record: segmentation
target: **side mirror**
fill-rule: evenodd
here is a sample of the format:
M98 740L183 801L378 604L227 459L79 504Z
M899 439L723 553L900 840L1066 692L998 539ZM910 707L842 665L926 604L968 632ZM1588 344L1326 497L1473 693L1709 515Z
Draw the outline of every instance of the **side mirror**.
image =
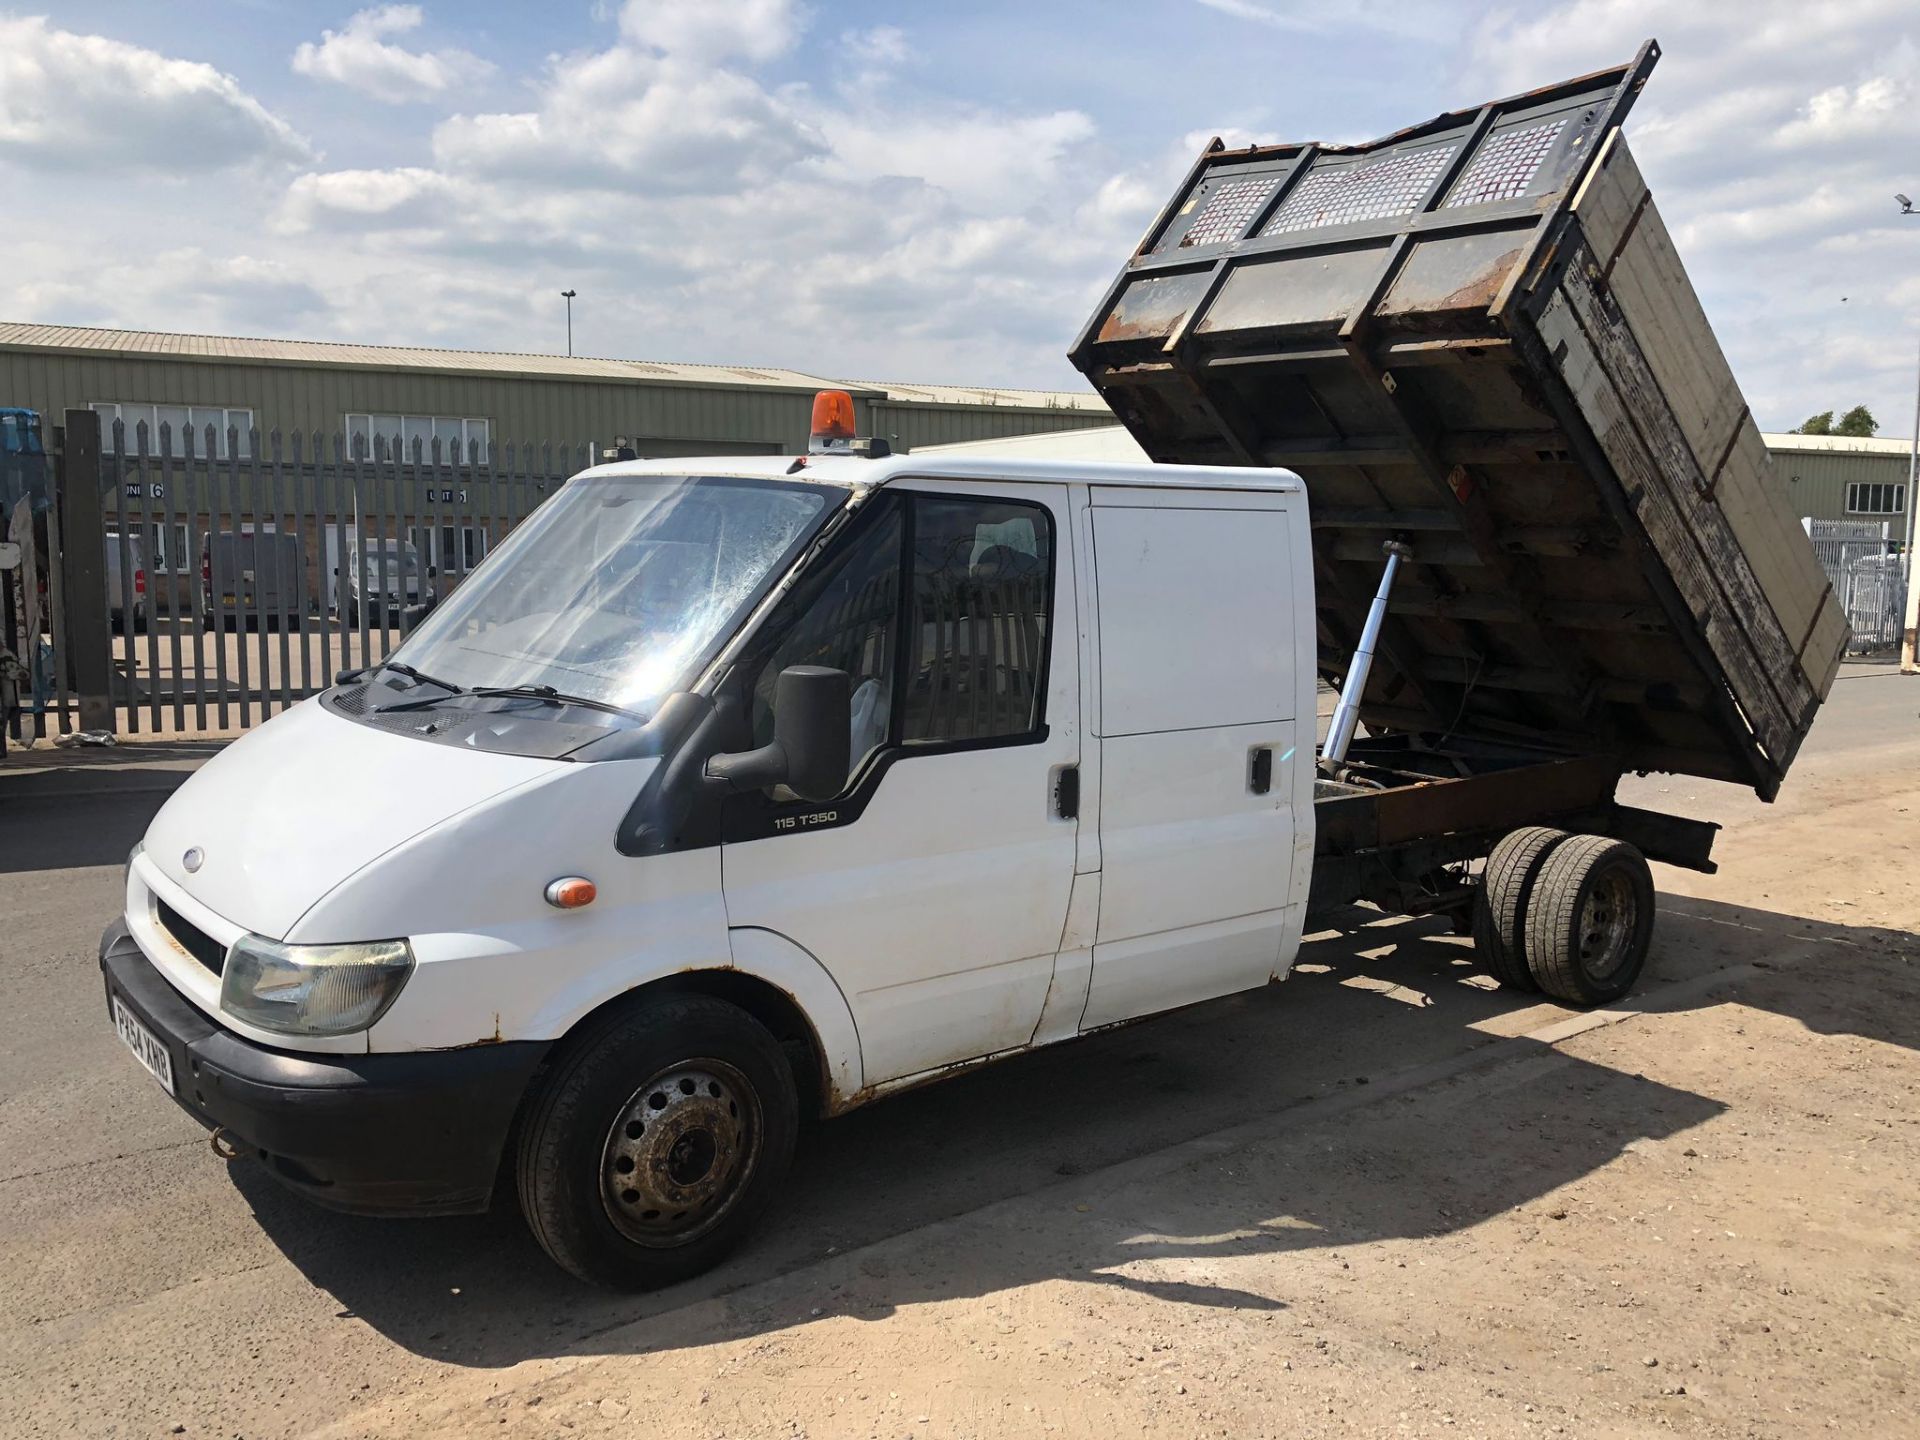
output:
M429 578L436 578L438 574L438 567L430 564L426 569L426 576Z
M402 633L411 633L432 611L438 603L437 596L411 606L404 607L401 612L401 625Z
M756 750L714 756L707 762L707 774L739 790L765 789L782 783L805 800L826 801L839 794L846 782L850 763L851 685L846 671L817 666L790 666L778 675L774 700L775 733L771 743Z

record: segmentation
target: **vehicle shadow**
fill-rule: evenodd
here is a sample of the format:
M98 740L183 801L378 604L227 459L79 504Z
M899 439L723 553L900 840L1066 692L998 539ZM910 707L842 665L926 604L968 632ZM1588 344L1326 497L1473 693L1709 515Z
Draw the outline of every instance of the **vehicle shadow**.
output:
M245 1164L232 1177L269 1235L312 1282L397 1345L446 1363L492 1368L543 1355L675 1348L805 1323L810 1310L875 1317L923 1300L992 1293L1060 1276L1138 1289L1172 1303L1267 1308L1283 1303L1220 1285L1137 1277L1115 1269L1142 1260L1263 1254L1450 1233L1523 1206L1611 1162L1633 1142L1671 1138L1720 1114L1721 1101L1580 1060L1523 1034L1574 1013L1495 987L1476 970L1471 947L1430 922L1391 921L1310 942L1294 980L993 1066L816 1127L805 1138L784 1202L746 1249L715 1273L653 1296L615 1296L580 1285L549 1265L514 1214L409 1223L356 1219L317 1211ZM1920 941L1907 933L1824 923L1708 901L1667 899L1643 1003L1651 1010L1717 1006L1750 990L1789 995L1792 1016L1813 1029L1920 1048L1920 980L1888 957L1920 958ZM1296 1107L1310 1124L1337 1112L1363 1116L1419 1117L1331 1147L1289 1177L1284 1194L1250 1188L1218 1154L1185 1162L1191 1183L1151 1187L1176 1199L1151 1216L1111 1213L1097 1171ZM1061 1183L1094 1212L1070 1234L1009 1225L963 1272L903 1260L888 1246L857 1263L853 1280L821 1288L804 1310L754 1310L743 1303L692 1306L888 1237ZM1373 1104L1411 1070L1437 1074L1485 1045L1516 1082L1471 1086L1436 1125L1427 1106ZM1749 962L1784 968L1792 983L1759 987L1744 968L1718 986L1696 982Z
M0 874L122 864L168 797L192 772L186 769L144 765L98 768L83 765L74 768L44 769L8 775L0 770Z

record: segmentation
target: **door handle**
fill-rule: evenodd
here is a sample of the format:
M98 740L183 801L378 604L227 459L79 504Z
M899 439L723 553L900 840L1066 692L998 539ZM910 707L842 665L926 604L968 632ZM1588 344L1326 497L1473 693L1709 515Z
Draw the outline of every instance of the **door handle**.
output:
M1270 793L1272 782L1273 752L1270 746L1261 746L1253 749L1251 756L1249 783L1251 792L1258 795Z
M1056 814L1062 819L1077 819L1079 812L1080 790L1080 779L1078 766L1065 766L1058 771L1054 786L1053 802Z

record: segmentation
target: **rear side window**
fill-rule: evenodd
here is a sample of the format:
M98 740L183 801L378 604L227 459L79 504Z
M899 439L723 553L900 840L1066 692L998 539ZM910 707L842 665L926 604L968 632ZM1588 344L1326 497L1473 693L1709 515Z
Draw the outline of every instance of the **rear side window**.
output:
M1035 732L1041 724L1052 585L1053 538L1049 513L1039 505L967 497L919 496L913 502L911 522L911 607L901 740L911 746L1015 737Z

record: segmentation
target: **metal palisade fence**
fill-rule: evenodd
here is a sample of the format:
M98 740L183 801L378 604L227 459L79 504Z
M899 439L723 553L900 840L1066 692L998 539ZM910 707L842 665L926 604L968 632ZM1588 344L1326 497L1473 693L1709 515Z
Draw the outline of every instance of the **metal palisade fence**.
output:
M1897 538L1888 522L1808 519L1802 523L1825 574L1848 619L1850 628L1849 649L1865 652L1899 645L1905 609L1906 582L1904 557L1896 553Z
M82 412L70 412L63 447L54 458L58 499L40 524L39 604L18 603L9 643L27 675L13 738L84 730L192 736L242 731L326 688L337 673L379 662L393 652L425 605L449 595L502 539L572 474L594 462L591 444L450 444L385 436L131 427L116 421L91 445Z

